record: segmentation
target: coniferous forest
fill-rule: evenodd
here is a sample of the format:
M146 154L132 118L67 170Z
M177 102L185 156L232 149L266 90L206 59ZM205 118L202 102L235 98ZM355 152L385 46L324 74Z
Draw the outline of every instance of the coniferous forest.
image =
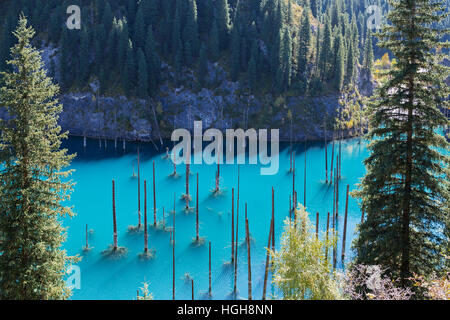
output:
M158 300L180 299L245 300L448 300L450 296L450 155L449 150L450 0L6 0L0 2L0 300L117 299ZM181 154L173 137L198 136L198 123L202 140L189 142ZM276 160L276 171L268 177L248 165L272 166ZM194 153L202 150L204 162L191 164L191 146ZM227 149L232 150L233 163L220 158ZM223 135L231 131L235 134L230 145ZM260 163L250 161L258 151ZM259 139L258 149L251 143Z
M325 1L319 0L307 1L225 1L191 0L165 1L152 0L134 1L97 1L14 1L2 3L2 13L1 69L5 69L10 46L15 42L12 33L16 26L18 13L23 12L39 34L40 45L49 45L58 47L60 51L58 60L50 71L53 76L56 70L60 70L59 84L64 91L85 89L90 79L100 80L102 94L121 93L131 97L157 96L161 77L161 62L172 65L175 71L174 82L184 67L193 69L197 73L200 85L204 76L206 60L223 62L232 80L241 80L255 91L282 93L292 90L297 94L307 94L318 95L328 90L337 91L353 84L358 67L369 69L373 59L373 51L380 56L384 52L370 44L373 40L367 26L368 17L364 13L368 5L368 1ZM81 32L74 32L62 27L65 22L67 6L75 4L80 6L84 22ZM376 4L384 11L389 7L385 1Z

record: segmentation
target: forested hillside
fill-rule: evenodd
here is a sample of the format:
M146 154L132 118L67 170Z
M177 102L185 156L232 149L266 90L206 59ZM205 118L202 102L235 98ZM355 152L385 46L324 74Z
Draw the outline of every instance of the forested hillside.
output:
M288 92L295 95L319 95L324 92L337 91L353 83L360 67L370 69L373 57L373 45L367 25L369 15L364 12L371 3L367 0L214 0L104 0L80 1L40 0L32 1L22 0L18 1L1 1L0 12L4 15L1 35L0 68L4 69L8 51L14 40L11 32L16 26L19 12L23 11L37 31L42 42L36 45L58 47L58 59L53 60L50 73L60 70L59 82L64 91L87 88L90 81L98 79L101 85L101 94L123 94L129 97L149 97L157 95L160 80L161 61L174 67L173 84L181 81L178 76L186 66L197 73L198 84L201 88L206 69L206 61L218 61L228 72L232 81L239 80L256 94L269 92L278 94ZM82 8L81 30L70 30L65 27L67 6L75 4ZM386 12L387 5L382 1L378 0L377 5Z

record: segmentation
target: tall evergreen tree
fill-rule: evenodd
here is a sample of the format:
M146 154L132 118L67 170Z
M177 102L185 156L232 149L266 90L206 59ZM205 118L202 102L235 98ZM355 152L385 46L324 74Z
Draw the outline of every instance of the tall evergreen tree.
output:
M128 24L126 20L127 19L122 19L118 21L118 26L117 31L118 35L118 39L117 54L118 58L119 66L124 66L126 60L127 50L129 42L129 37Z
M134 25L133 32L134 30L133 39L133 44L134 44L136 48L143 48L145 44L146 32L146 25L144 21L144 15L142 7L140 6L137 12Z
M450 191L448 171L449 158L438 150L448 150L449 146L444 137L440 136L435 129L449 123L438 107L448 105L448 88L443 82L448 73L448 68L439 64L441 57L435 53L438 47L447 45L440 42L441 32L433 25L445 17L445 7L442 3L419 0L398 0L390 2L391 10L386 18L391 24L384 27L380 35L380 46L390 50L398 60L396 66L389 71L386 80L377 91L370 108L370 131L368 135L372 142L369 146L371 153L366 160L367 173L363 179L359 190L355 195L362 199L362 208L367 214L367 219L360 227L359 236L355 244L357 263L382 265L395 277L400 277L403 285L407 285L409 277L414 273L418 275L427 275L435 271L442 271L444 267L444 253L448 248L449 238L443 231L449 227L449 211Z
M33 29L27 26L27 20L21 15L18 26L14 34L19 42L11 50L12 56L9 63L13 68L12 72L2 73L4 86L0 90L0 107L5 108L9 118L0 121L0 161L2 165L0 172L0 231L2 238L0 245L0 299L64 299L70 297L70 289L66 287L64 276L71 261L62 248L62 244L65 240L65 230L61 222L61 217L73 214L71 208L63 206L70 194L73 185L67 178L71 172L64 170L74 156L68 154L66 149L61 149L61 140L67 138L67 133L62 133L57 121L62 108L55 97L59 90L46 75L43 62L38 51L30 45L35 33Z
M190 48L190 52L187 53L189 56L194 57L198 56L199 45L198 24L196 0L188 0L187 7L186 21L183 33L183 37L185 44L189 43Z
M292 41L288 27L283 31L279 31L283 35L279 52L280 52L280 61L279 66L277 72L277 84L276 84L278 91L282 92L282 91L286 90L290 87L291 83L292 71Z
M81 85L85 84L86 81L89 75L90 65L90 60L89 62L90 54L90 44L89 29L85 28L84 28L81 33L81 37L79 55L79 75L78 79Z
M202 43L200 50L199 65L198 71L198 75L199 81L201 85L204 85L205 81L205 77L207 76L208 69L207 71L207 47L205 43Z
M317 28L316 40L315 47L315 64L316 76L320 76L320 69L319 64L321 52L321 39L322 33L320 25L318 25Z
M103 11L102 22L102 23L105 27L107 32L112 28L113 18L113 16L110 4L109 5L109 1L105 1L105 7Z
M346 83L348 84L352 84L354 79L355 72L356 60L353 42L350 39L348 47L347 54L346 79Z
M249 82L249 86L251 89L253 93L255 89L256 89L258 80L258 75L257 64L256 60L258 59L253 55L252 55L249 62L248 71Z
M318 18L319 9L319 5L318 4L319 0L311 0L310 3L311 10L312 14L315 18Z
M258 80L259 72L258 68L260 60L259 56L259 48L257 42L257 40L254 40L252 45L251 54L251 55L248 66L248 75L249 85L253 92L256 89Z
M124 75L122 79L123 87L124 91L127 96L132 96L135 87L136 81L136 68L135 55L133 47L133 44L131 40L129 40L127 49L125 65L124 71Z
M211 32L209 38L209 49L212 60L215 61L219 58L220 48L219 32L218 29L217 25L216 20L214 20L212 26Z
M230 63L231 73L231 77L233 81L236 81L240 72L240 45L241 41L240 37L240 33L237 25L234 25L232 33L231 50L231 59Z
M372 69L374 57L372 41L372 36L369 30L367 33L364 50L364 60L363 66L366 70L370 71Z
M321 73L321 77L322 81L329 79L332 59L332 39L331 24L329 20L327 19L324 32L323 39L322 47L320 51L320 59L319 64Z
M299 35L298 60L298 75L299 79L304 78L304 74L307 66L309 54L309 49L311 45L311 29L309 13L307 7L303 12L300 30Z
M230 16L228 1L226 0L216 0L216 13L215 15L218 29L219 37L220 48L223 49L228 45L229 32L230 28Z
M141 0L140 5L143 9L144 16L147 20L148 21L147 26L148 28L148 25L153 24L154 25L157 21L159 17L158 18L159 11L158 4L158 0Z
M148 96L148 69L147 65L146 58L143 51L139 47L137 55L138 63L138 96L141 98L147 98Z
M176 6L174 16L172 30L172 52L174 56L175 60L178 54L184 55L183 54L183 47L181 41L182 19L182 4L181 0L177 0L176 2Z
M156 47L155 42L153 35L152 27L151 24L148 28L146 41L145 48L145 55L147 59L148 74L149 82L149 95L152 95L157 89L159 84L161 68L161 61L156 51Z
M340 90L341 90L343 85L345 73L345 52L344 43L341 35L339 34L336 40L337 44L335 47L336 49L336 59L334 69L335 70L334 75L334 83L335 89Z

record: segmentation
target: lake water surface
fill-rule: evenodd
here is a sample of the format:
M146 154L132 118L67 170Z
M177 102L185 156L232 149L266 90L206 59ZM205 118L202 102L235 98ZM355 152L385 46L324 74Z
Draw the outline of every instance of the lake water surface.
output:
M115 150L113 141L108 141L106 149L104 140L100 149L98 140L88 140L86 149L81 138L72 137L63 144L77 154L70 167L76 170L72 177L76 185L70 202L74 207L75 217L63 221L68 228L68 238L64 246L70 255L80 254L81 288L73 290L72 299L136 299L136 290L146 281L155 299L172 299L172 247L169 233L149 227L149 247L157 252L152 260L141 260L138 255L143 251L144 241L143 233L131 234L127 232L128 226L138 224L137 179L132 177L133 169L137 175L137 144L127 143L125 153L120 142ZM212 299L229 299L233 290L233 269L225 264L231 257L231 188L237 188L237 165L221 165L221 183L224 193L216 197L212 196L210 190L214 188L216 165L191 165L190 192L194 201L190 204L195 207L195 174L199 172L199 205L200 235L206 238L205 245L198 247L192 246L192 240L195 236L195 212L188 214L183 211L184 203L179 199L185 191L185 165L177 166L178 178L171 177L173 166L170 160L164 159L165 147L157 151L152 144L140 144L141 202L142 217L144 210L143 180L147 180L148 207L149 225L153 220L152 161L156 166L156 199L159 221L165 207L167 226L171 226L173 217L167 213L173 210L174 192L176 196L176 299L191 299L191 282L184 279L187 273L195 280L195 299L205 299L208 288L208 240L212 245ZM289 147L287 143L280 148L280 168L278 174L273 176L261 176L259 165L240 165L239 241L244 240L244 206L247 202L250 232L254 241L251 247L253 298L260 299L262 294L265 258L271 211L271 187L275 187L275 227L277 248L283 228L283 220L289 216L289 196L292 192L292 174L288 173L289 167ZM325 232L327 211L332 213L333 186L325 183L325 157L323 142L307 144L307 209L314 224L317 211L320 215L320 231ZM366 170L362 162L368 155L365 142L358 139L342 141L342 179L339 186L339 233L342 234L345 205L346 185L353 191ZM103 257L102 253L113 241L111 180L116 180L116 202L119 246L128 247L128 255L116 260ZM362 216L356 201L350 197L348 213L348 226L346 246L346 261L351 260L351 241ZM296 189L298 193L298 202L303 203L304 165L305 147L303 143L294 145L296 152ZM247 299L247 254L245 246L240 246L238 258L238 284L239 298ZM92 232L89 236L89 245L94 248L87 253L83 253L86 223ZM328 147L328 162L331 158L331 143ZM339 242L338 261L340 266L341 243ZM268 294L274 293L271 287Z

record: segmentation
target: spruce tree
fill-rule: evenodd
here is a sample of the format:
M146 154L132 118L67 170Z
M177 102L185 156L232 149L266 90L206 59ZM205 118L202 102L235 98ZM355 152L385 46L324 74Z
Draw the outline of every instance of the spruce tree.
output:
M256 60L255 56L252 55L252 56L249 62L248 70L249 84L250 89L251 87L252 92L254 92L257 86L258 78L258 73Z
M309 50L311 43L311 30L309 13L307 7L303 12L301 25L299 33L299 38L300 38L299 42L298 55L298 78L304 80L304 75L305 73L309 55Z
M335 41L337 42L336 49L336 60L334 68L335 72L334 73L334 83L335 89L340 91L342 88L344 80L345 72L345 50L343 40L341 35L339 34L336 40Z
M447 106L448 88L443 81L448 74L448 68L439 64L443 56L436 54L436 48L449 45L440 42L441 32L434 25L446 16L442 2L431 2L427 0L390 0L391 10L386 18L391 23L384 27L379 35L380 46L390 50L398 61L395 67L389 70L386 79L377 90L370 106L370 130L368 136L372 141L369 147L371 153L365 162L367 171L356 194L361 200L362 209L366 212L367 218L359 229L359 236L355 243L356 263L383 265L393 277L400 277L403 285L408 285L408 278L414 273L420 276L442 271L444 267L444 253L448 248L449 239L444 230L448 230L449 224L449 157L444 155L442 150L448 150L449 146L445 139L437 133L437 128L449 122L438 108Z
M176 53L175 57L175 61L174 65L175 71L175 80L178 85L180 80L182 71L183 63L183 55L181 50L180 50ZM179 42L178 46L181 47L181 40L179 40Z
M230 27L229 6L227 0L217 0L216 3L216 14L215 14L217 26L218 27L219 39L220 48L223 49L227 47Z
M183 32L183 37L185 44L189 43L190 48L190 52L186 52L189 56L194 57L198 56L199 45L198 24L196 0L188 0L188 5L186 17L186 23Z
M136 81L136 66L134 54L133 44L131 40L129 40L127 49L125 65L124 70L124 75L122 79L123 87L124 90L126 95L130 97L133 93L135 87Z
M239 75L240 71L240 41L241 41L240 37L240 33L237 25L234 25L232 33L231 48L231 59L230 63L231 73L231 77L233 81L236 81Z
M374 57L372 41L372 36L369 30L366 37L366 38L364 50L364 60L363 66L366 70L370 71L372 69Z
M355 71L356 60L354 48L354 45L350 39L347 52L347 60L346 73L346 84L350 85L351 84L353 83Z
M315 18L318 18L318 14L319 10L318 5L319 0L311 0L310 3L311 10L312 14Z
M111 7L109 3L109 1L105 1L105 7L103 11L102 22L102 23L105 27L107 32L109 32L112 26L113 21L113 17Z
M209 38L209 49L212 61L216 61L219 57L220 51L220 46L219 33L217 25L216 20L214 20L212 26L211 32Z
M146 26L144 20L144 16L142 7L140 6L137 12L136 16L133 31L134 29L134 33L133 42L136 48L143 48L145 44L146 32Z
M249 85L253 93L257 86L259 71L258 73L259 55L259 50L258 45L256 40L254 40L252 46L251 53L251 57L248 66L248 75Z
M320 51L320 61L319 61L321 73L321 77L322 81L329 79L330 75L332 51L332 41L331 24L329 20L327 19L324 32L323 39L322 47Z
M183 54L183 47L181 41L181 36L182 20L181 22L182 9L181 0L177 0L176 3L176 7L174 15L172 30L172 53L175 60L178 54Z
M137 10L137 1L135 0L128 0L128 11L127 9L128 14L127 17L131 27L132 25L133 27L134 23ZM110 2L108 1L107 1L105 2Z
M90 43L89 30L86 28L84 28L81 33L81 37L79 55L79 75L78 79L81 85L84 85L89 75L90 65L89 57L90 55Z
M14 34L19 42L12 48L10 64L13 72L2 73L3 85L0 89L0 104L10 117L0 121L0 161L2 165L0 172L0 231L2 238L0 245L0 299L64 299L70 297L70 289L65 286L64 275L72 260L61 247L66 237L61 221L62 216L73 216L72 208L64 206L64 201L68 200L73 184L66 179L72 171L64 171L74 156L68 154L66 149L61 149L61 140L67 138L67 133L62 133L57 121L59 115L62 111L62 107L55 98L59 90L46 75L43 62L38 51L30 45L35 33L33 29L27 26L27 19L21 15L18 26Z
M152 27L151 24L148 28L146 41L145 48L145 53L147 60L148 73L149 83L149 94L151 95L157 90L160 78L161 68L161 61L156 51L156 47L153 35Z
M207 70L207 48L205 44L206 43L202 43L200 50L199 65L198 71L198 75L199 81L201 85L204 85L206 76L208 71Z
M286 90L290 87L291 83L292 69L292 41L288 27L284 31L280 31L280 34L282 34L282 40L280 46L280 51L279 64L277 72L277 82L276 86L278 91L281 92Z
M140 98L144 98L144 99L148 97L148 69L147 65L146 58L142 50L139 47L137 55L138 61L138 95Z
M126 60L127 48L128 48L129 36L128 25L126 19L122 19L118 21L118 30L117 28L118 38L117 55L118 57L119 67L124 66Z

